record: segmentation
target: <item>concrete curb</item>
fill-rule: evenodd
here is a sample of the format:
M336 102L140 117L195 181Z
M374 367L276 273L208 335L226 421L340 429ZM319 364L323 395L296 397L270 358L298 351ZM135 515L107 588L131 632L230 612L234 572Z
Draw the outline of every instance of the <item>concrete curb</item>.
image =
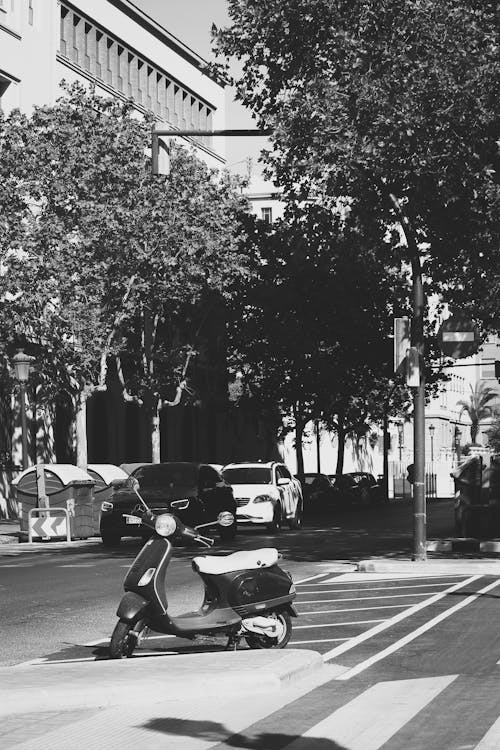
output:
M0 685L9 686L0 688L0 716L45 711L132 706L156 703L167 700L181 700L237 693L274 691L320 673L325 668L321 655L316 651L287 649L282 651L258 651L224 652L184 655L141 657L123 660L107 660L58 664L54 662L0 668Z
M427 552L466 553L484 553L500 555L500 540L496 539L482 541L476 538L452 538L448 539L430 540L427 543Z
M453 574L476 575L480 574L491 575L500 575L500 560L463 559L457 560L429 559L425 561L373 559L358 562L358 572L371 573L391 573L407 575L440 575Z

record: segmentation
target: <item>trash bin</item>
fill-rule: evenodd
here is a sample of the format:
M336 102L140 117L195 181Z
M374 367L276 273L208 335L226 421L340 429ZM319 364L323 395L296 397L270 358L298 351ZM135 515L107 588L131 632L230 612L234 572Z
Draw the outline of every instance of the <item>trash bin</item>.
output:
M16 489L17 499L21 507L20 530L22 535L29 535L31 525L31 535L46 538L66 537L66 516L69 520L69 528L71 539L93 536L92 507L94 480L86 471L71 464L45 464L30 467L22 472L12 483ZM42 467L46 501L40 497L40 481L37 477L37 470ZM62 511L49 512L56 508L67 509L67 515ZM31 511L38 508L42 509L40 513Z
M102 502L106 501L110 501L114 493L114 489L111 484L113 480L120 479L127 479L128 473L118 466L111 464L90 464L86 467L88 473L95 483L93 492L92 513L93 535L100 535L100 511Z
M488 473L484 471L484 463L481 455L474 455L464 461L451 475L454 480L455 488L455 530L458 536L467 537L487 538L492 536L492 507L489 501L489 480Z

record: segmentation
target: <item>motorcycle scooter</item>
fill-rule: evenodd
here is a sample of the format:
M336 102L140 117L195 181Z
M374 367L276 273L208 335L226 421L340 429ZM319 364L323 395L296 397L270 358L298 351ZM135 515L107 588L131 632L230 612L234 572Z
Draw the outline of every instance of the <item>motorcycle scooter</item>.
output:
M125 593L117 609L118 621L111 636L109 655L114 659L131 657L136 647L150 630L192 640L199 636L226 635L228 639L226 649L236 649L243 637L250 648L284 648L290 640L292 629L292 617L298 616L292 604L297 595L291 575L278 566L278 549L271 548L237 552L224 556L197 556L192 559L193 570L200 575L205 587L203 602L198 610L173 617L169 616L166 589L166 572L173 553L172 539L193 542L209 548L215 541L198 533L202 525L191 529L170 513L154 514L139 494L139 482L130 476L129 483L141 502L141 510L133 511L153 533L141 550L129 569L124 581ZM235 522L231 513L221 512L217 522L223 526Z

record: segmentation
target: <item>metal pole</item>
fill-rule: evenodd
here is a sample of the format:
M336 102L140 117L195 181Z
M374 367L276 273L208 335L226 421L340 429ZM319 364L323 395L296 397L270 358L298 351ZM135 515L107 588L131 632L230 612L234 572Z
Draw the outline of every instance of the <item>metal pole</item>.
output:
M389 463L388 459L389 447L388 410L388 405L386 402L383 415L383 492L384 500L389 500L389 480L388 471Z
M413 559L419 561L426 560L426 508L425 485L425 380L424 357L424 311L425 303L419 255L412 256L413 286L412 345L419 351L420 385L413 389L414 393L414 478L413 492L414 548Z
M24 382L19 382L20 390L21 421L22 441L22 466L23 470L28 468L28 454L27 431L26 406L25 404L26 392L26 388Z
M317 474L321 473L320 452L320 437L319 424L319 420L315 421L316 440L317 462Z

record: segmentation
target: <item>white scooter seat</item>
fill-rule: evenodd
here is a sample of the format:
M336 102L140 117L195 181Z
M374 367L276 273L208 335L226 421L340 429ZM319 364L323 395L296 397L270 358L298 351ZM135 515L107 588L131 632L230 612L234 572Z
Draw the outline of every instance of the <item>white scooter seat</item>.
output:
M201 573L214 574L220 574L232 572L240 570L265 568L273 566L277 563L279 555L277 548L262 548L257 550L236 552L225 556L216 557L208 556L198 556L192 559L192 564L194 569Z

